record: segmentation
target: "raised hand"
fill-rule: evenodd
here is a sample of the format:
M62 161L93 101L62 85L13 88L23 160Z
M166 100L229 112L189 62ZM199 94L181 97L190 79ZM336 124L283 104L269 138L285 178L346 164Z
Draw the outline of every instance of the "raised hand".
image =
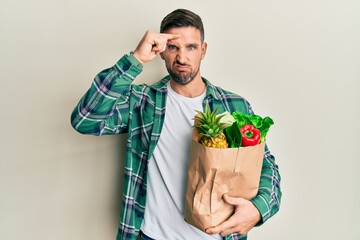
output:
M143 37L139 43L133 54L139 61L143 64L153 59L162 52L165 51L167 44L168 40L179 38L181 36L178 34L173 34L159 33L148 30Z

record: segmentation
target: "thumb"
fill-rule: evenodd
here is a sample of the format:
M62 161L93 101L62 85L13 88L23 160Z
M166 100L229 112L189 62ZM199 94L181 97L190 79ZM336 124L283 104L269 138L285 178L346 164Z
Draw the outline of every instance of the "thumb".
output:
M223 198L225 202L231 205L238 206L236 205L240 205L243 199L243 198L236 197L232 197L227 195L223 195Z

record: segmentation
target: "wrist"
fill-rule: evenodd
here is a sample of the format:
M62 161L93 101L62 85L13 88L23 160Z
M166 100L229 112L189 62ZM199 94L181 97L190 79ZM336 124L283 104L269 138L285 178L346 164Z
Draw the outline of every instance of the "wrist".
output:
M127 71L130 69L134 70L136 72L135 75L137 75L143 70L143 66L141 62L134 56L132 52L129 53L124 55L124 56L126 63L123 67L121 64L118 66L120 66L122 70L121 72ZM121 63L122 63L122 59L120 59L117 64Z
M141 64L145 64L144 63L141 59L139 55L136 50L134 52L130 52L130 55L133 55Z
M135 56L134 56L133 52L128 53L130 54L126 54L127 57L131 64L142 70L143 66L142 62Z

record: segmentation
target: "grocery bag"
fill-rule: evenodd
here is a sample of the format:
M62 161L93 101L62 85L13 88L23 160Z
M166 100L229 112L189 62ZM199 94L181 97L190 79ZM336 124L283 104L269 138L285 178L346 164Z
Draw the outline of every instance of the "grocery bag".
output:
M234 197L241 197L249 200L257 195L261 172L264 154L265 142L259 144L254 146L234 148L212 148L204 146L197 141L198 131L194 129L188 168L184 218L186 222L198 228L203 231L210 227L216 226L227 220L234 212L235 207L224 202L223 197L224 194Z

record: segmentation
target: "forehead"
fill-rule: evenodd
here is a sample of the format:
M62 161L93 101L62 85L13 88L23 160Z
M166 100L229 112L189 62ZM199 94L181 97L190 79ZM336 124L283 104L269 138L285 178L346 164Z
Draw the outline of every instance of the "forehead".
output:
M167 30L166 33L174 34L178 34L182 35L180 36L181 37L168 41L172 43L187 44L201 44L201 34L199 30L197 28L189 26L190 27L180 27L172 28Z

